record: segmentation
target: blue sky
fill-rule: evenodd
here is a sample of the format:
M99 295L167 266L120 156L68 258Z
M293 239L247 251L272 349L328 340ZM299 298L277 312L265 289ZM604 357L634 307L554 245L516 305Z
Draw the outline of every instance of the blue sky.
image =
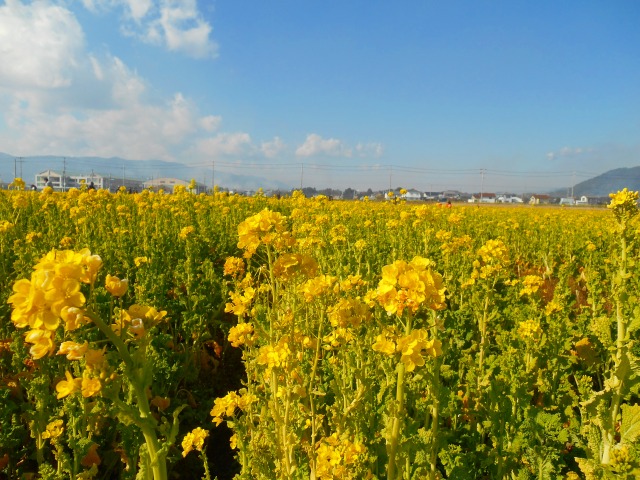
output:
M0 1L0 151L13 155L116 156L135 160L158 159L200 165L215 163L216 171L276 178L295 186L374 188L402 187L429 190L459 188L467 191L530 190L567 186L613 168L640 165L640 3L636 1L391 1L125 0Z

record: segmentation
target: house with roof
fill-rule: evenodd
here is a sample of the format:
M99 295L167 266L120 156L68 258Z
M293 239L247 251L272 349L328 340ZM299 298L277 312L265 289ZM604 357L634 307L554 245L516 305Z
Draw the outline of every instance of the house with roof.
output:
M423 198L423 193L415 189L408 189L404 195L401 197L409 201L415 201L422 200Z
M551 196L547 194L532 194L529 199L529 203L533 205L536 204L549 204L551 201Z
M471 198L467 201L470 203L496 203L497 197L495 193L476 193L471 195Z

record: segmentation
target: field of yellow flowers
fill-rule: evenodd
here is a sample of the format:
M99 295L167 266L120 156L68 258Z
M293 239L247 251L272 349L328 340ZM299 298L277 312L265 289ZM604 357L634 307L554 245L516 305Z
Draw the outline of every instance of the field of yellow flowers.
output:
M16 182L13 190L0 192L0 478L53 479L361 479L632 479L640 477L640 338L638 193L624 190L613 195L608 209L592 210L522 206L513 208L332 201L324 197L307 199L297 191L290 198L242 197L220 193L195 195L182 187L171 194L147 191L136 194L89 190L27 192Z

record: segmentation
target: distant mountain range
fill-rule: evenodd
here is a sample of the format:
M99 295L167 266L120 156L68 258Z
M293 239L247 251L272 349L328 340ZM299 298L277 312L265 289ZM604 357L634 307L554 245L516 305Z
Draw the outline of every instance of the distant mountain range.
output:
M256 175L239 175L215 170L212 166L191 166L176 162L168 162L156 160L129 160L121 158L40 156L18 157L0 152L0 179L5 182L10 182L15 176L22 177L28 185L34 182L36 174L49 170L72 175L84 175L92 173L106 177L148 180L152 178L171 177L188 181L193 179L210 187L213 178L215 183L232 189L249 190L254 190L260 187L268 189L290 189L288 185Z
M640 166L637 167L621 168L610 170L598 176L579 183L574 186L573 191L574 197L579 197L583 196L592 197L607 197L609 193L616 192L625 188L635 191L640 190ZM551 192L559 196L568 196L566 189Z

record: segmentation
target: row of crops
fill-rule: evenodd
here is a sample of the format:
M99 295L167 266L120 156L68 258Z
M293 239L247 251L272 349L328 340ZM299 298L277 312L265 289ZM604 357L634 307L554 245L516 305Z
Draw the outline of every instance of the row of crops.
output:
M138 194L75 190L64 193L0 191L0 478L247 479L631 479L640 476L639 347L637 194L625 190L614 195L608 209L589 210L524 206L511 208L330 201L324 197L308 199L296 192L289 198L194 195L182 188L170 195L146 191Z

